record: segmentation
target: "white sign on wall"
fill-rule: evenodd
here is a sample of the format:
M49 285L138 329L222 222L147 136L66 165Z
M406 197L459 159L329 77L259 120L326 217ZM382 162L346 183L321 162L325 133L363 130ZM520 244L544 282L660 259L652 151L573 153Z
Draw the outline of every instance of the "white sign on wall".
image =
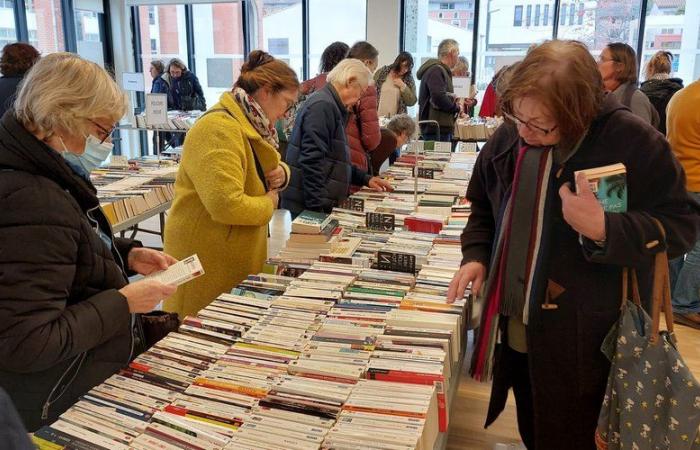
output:
M124 90L130 91L145 92L144 73L134 73L124 72L122 78L122 86Z
M155 127L162 126L167 124L167 94L150 94L146 94L146 103L145 107L146 116L145 118L147 126L152 127L151 126Z

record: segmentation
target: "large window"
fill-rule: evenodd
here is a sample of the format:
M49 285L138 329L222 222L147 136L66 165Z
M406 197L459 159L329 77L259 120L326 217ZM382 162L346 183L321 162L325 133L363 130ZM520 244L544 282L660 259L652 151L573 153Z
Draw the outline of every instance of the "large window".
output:
M529 47L534 43L539 43L553 37L553 20L549 15L555 10L544 3L544 15L541 20L541 25L537 27L537 19L534 26L521 26L530 24L531 6L523 7L522 0L481 0L480 5L477 57L476 66L476 82L479 93L477 98L481 100L484 91L496 72L503 67L523 59ZM525 10L525 20L521 19ZM537 18L537 11L535 7L535 17Z
M74 7L75 29L77 49L77 54L102 66L105 66L104 43L104 25L103 2L99 0L74 0Z
M254 12L253 17L254 30L251 36L251 48L262 48L274 56L287 62L295 71L299 77L303 78L303 35L302 0L259 0L251 4Z
M674 56L673 67L674 75L681 78L687 83L696 80L700 77L700 2L693 0L679 0L675 1L652 1L648 4L642 55L642 64L640 69L643 76L645 64L654 53L660 50L670 51Z
M14 14L14 0L2 0L0 3L0 48L8 44L16 41L17 39Z
M216 103L223 92L230 91L240 73L240 69L244 61L244 42L242 28L243 13L241 3L196 4L192 6L193 12L194 37L195 59L195 70L203 89L208 108Z
M61 51L65 51L65 38L63 28L63 13L60 0L25 0L25 6L29 39L29 43L35 47L43 54Z
M641 0L599 0L596 2L588 1L572 2L568 4L568 10L562 5L558 37L564 39L575 39L584 42L591 50L594 55L598 55L609 42L626 42L636 49L639 30L639 21L641 10ZM649 4L652 4L653 0L649 0Z
M180 59L187 65L188 57L186 40L185 9L184 5L160 5L158 6L139 6L137 9L139 16L141 49L142 53L138 56L141 60L145 79L146 91L149 93L152 80L149 71L151 60L161 60L167 68L168 61L176 57Z
M366 39L367 0L350 0L334 1L331 8L328 0L308 0L309 4L309 72L310 78L318 73L321 54L326 47L333 42L338 41L346 42L350 47L357 41Z

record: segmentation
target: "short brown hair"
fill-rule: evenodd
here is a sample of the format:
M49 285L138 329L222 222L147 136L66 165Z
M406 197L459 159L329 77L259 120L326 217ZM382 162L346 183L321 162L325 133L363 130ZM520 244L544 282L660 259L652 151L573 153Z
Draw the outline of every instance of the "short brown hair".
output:
M561 145L565 148L571 148L583 135L601 109L604 98L603 82L596 63L585 45L577 41L565 40L550 40L534 48L515 69L503 93L502 104L505 111L511 111L514 101L525 97L537 98L549 109L559 129L561 137Z
M637 83L638 79L638 75L636 53L632 47L625 43L619 42L607 44L606 48L610 51L612 59L616 64L619 69L616 73L617 74L616 79L620 84L629 83Z
M36 62L40 57L39 52L31 45L24 43L13 43L5 46L2 51L2 57L0 57L0 72L5 76L15 76L22 75L28 71Z
M165 68L163 62L160 60L154 60L149 64L153 67L161 74L164 72Z
M663 73L666 74L670 74L672 67L673 56L670 52L666 51L657 51L651 58L648 62L645 69L645 78L648 79L657 74Z
M255 50L249 54L248 59L242 66L240 75L234 86L242 88L249 94L254 94L259 88L268 87L274 93L284 90L291 89L298 89L300 83L295 72L284 62L275 58L269 54L261 50Z

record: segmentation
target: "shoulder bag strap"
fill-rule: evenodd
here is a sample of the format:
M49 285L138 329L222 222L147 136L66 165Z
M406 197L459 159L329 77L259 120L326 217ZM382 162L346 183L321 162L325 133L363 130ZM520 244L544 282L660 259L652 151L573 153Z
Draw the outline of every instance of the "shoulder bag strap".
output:
M267 192L268 189L263 169L260 162L254 149L251 149L254 159L257 174L264 187ZM207 115L211 113L218 112L223 112L229 115L233 119L235 120L235 118L231 113L231 112L224 108L213 108L208 110L197 119L198 120Z

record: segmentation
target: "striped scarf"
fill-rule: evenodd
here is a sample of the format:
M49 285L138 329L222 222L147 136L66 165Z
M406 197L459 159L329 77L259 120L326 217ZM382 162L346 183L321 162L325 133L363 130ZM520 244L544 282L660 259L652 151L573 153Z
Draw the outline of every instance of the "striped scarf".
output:
M279 149L279 139L274 125L265 114L262 108L253 97L240 87L235 87L232 92L233 97L241 108L251 124L264 140L276 149Z
M515 169L513 184L497 225L497 237L494 254L491 263L491 272L485 287L486 302L469 373L477 380L491 379L494 350L498 336L500 316L523 317L523 323L528 324L530 307L543 295L546 284L546 273L541 267L547 255L549 212L554 187L552 147L540 148L523 146L519 151Z

